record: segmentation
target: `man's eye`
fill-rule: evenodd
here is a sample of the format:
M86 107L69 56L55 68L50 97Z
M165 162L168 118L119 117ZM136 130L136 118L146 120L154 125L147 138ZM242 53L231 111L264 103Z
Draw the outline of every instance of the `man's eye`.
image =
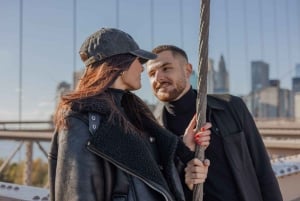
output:
M152 77L156 74L153 72L149 72L148 75L150 77Z

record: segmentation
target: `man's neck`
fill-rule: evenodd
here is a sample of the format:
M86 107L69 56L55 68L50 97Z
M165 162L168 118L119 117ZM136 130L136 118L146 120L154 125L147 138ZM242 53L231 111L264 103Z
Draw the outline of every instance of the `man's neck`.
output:
M181 98L171 102L165 103L165 107L168 113L172 115L178 115L183 114L192 110L195 110L196 99L197 95L196 94L193 90L191 86L189 89Z

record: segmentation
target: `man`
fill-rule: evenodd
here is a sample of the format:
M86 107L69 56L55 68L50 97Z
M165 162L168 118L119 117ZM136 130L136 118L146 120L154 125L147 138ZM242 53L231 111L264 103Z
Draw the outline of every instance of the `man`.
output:
M204 201L283 201L278 184L271 167L270 161L262 140L251 115L243 102L240 98L229 95L207 95L207 121L212 123L210 146L205 150L206 158L210 159L211 163L206 181L204 185ZM180 137L184 132L186 127L196 112L196 100L197 92L193 90L190 84L189 79L192 72L192 65L188 62L188 58L185 52L181 49L175 46L169 45L162 45L155 48L152 52L158 55L157 59L147 61L147 72L154 95L164 104L154 113L162 125Z

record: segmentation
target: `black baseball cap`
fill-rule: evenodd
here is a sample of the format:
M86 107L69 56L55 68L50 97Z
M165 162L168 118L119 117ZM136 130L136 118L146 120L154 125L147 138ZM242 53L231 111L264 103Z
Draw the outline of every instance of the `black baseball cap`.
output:
M118 29L112 28L102 28L91 35L85 40L80 49L79 53L82 60L86 66L102 60L109 57L116 55L129 53L145 60L155 59L157 56L156 54L140 49L138 45L130 35Z

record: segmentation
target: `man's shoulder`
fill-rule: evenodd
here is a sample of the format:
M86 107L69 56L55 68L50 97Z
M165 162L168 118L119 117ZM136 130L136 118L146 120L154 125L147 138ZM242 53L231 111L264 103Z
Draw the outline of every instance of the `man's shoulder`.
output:
M207 98L208 105L213 104L227 105L228 104L237 104L241 102L242 101L243 101L240 97L229 94L209 94L208 93Z

